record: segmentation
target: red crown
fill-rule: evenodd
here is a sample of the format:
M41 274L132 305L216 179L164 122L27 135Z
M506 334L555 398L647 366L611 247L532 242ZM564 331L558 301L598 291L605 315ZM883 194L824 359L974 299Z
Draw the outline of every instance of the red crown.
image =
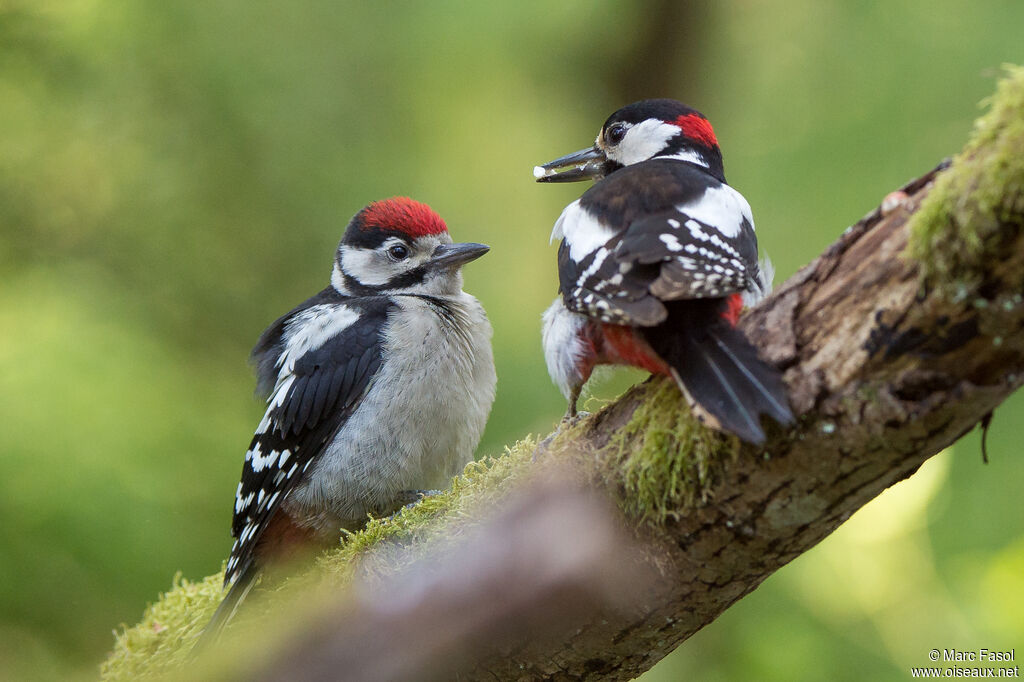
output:
M362 210L361 228L366 229L375 228L403 233L412 239L428 235L434 235L447 232L447 226L440 216L427 205L406 197L394 197L372 203Z

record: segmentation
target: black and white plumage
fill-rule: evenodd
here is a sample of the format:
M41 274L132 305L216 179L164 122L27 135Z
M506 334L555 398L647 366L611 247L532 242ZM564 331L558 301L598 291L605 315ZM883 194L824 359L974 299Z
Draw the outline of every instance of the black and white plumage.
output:
M371 514L389 514L409 500L411 491L443 488L469 462L480 439L494 397L495 375L490 342L491 328L480 302L462 291L461 266L488 251L480 244L453 244L443 221L427 206L402 197L369 204L352 219L338 247L330 285L277 320L262 334L251 355L258 374L258 391L267 396L267 408L247 451L235 498L232 532L236 539L226 566L225 583L230 588L207 632L219 632L266 564L299 546L337 543L341 529L360 528Z
M753 304L769 291L770 279L757 260L758 248L750 206L743 196L725 182L721 153L710 122L700 113L673 100L647 100L624 107L606 120L593 147L534 169L539 182L562 182L594 178L600 181L565 208L555 224L551 239L561 239L558 256L560 295L544 315L544 346L550 374L570 400L569 414L573 416L579 392L596 364L626 364L673 376L699 415L712 425L759 444L765 437L759 420L762 413L785 425L793 421L779 372L761 361L746 339L734 326L742 304Z

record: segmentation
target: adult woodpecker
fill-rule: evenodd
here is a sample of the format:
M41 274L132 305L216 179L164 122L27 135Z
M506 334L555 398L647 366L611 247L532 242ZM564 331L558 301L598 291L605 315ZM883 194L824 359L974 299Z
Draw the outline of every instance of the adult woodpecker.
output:
M639 101L614 112L602 126L594 146L533 169L539 182L561 182L594 179L599 181L565 208L555 224L551 239L561 239L558 255L560 295L543 315L543 343L549 372L569 401L568 417L574 416L580 392L596 364L629 365L672 376L701 420L757 445L765 439L759 416L766 415L783 425L793 422L780 372L759 359L754 347L735 326L741 308L762 298L769 290L771 277L757 262L757 244L749 203L725 181L721 152L710 122L697 111L669 98Z
M225 584L229 589L206 632L219 633L267 563L302 546L336 544L342 528L355 529L365 524L368 514L388 514L415 498L418 491L442 488L470 461L481 436L494 398L496 378L490 341L493 330L478 299L462 291L461 267L490 250L477 243L453 244L444 221L426 205L407 198L392 198L367 205L352 218L336 251L330 285L275 321L260 337L251 355L258 374L258 391L267 396L267 408L247 451L235 498L232 532L236 539L226 566Z

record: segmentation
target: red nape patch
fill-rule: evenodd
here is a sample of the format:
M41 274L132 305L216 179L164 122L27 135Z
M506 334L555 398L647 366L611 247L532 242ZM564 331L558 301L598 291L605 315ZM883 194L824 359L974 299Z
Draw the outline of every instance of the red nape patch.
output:
M738 322L739 317L743 307L743 302L741 294L736 293L731 295L727 298L727 309L721 313L721 317L726 320L735 327Z
M413 239L428 235L433 235L447 232L446 224L437 213L427 205L406 197L395 197L371 203L361 211L360 222L363 229L375 228L402 232Z
M695 140L708 147L715 147L718 145L717 140L710 122L702 116L694 113L677 117L674 121L668 121L679 127L687 138Z

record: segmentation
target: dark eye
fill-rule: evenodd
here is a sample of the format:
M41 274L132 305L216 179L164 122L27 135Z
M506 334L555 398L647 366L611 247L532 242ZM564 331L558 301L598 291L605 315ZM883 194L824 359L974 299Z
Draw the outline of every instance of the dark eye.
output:
M608 128L605 135L605 139L606 143L613 146L619 144L624 137L627 131L627 127L623 124L617 123Z
M396 261L400 261L405 259L409 256L409 251L407 247L401 244L395 244L390 247L387 252L390 258Z

